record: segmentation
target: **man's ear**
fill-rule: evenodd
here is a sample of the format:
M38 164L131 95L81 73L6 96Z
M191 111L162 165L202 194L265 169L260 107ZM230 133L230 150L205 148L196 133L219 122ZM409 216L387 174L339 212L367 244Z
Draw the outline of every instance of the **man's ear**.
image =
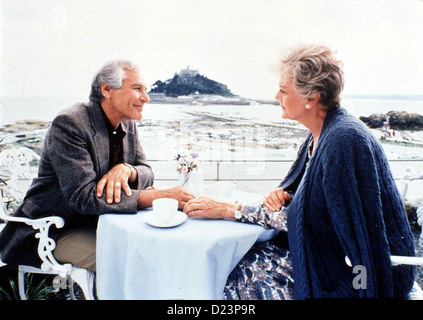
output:
M108 85L107 84L102 82L100 85L101 90L103 97L107 99L110 98L111 90L112 88Z

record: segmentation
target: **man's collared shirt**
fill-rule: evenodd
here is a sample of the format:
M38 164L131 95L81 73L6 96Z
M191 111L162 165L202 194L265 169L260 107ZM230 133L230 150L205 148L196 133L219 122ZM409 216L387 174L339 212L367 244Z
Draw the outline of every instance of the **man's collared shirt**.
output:
M105 121L109 137L109 170L117 164L123 163L123 139L126 135L126 133L122 128L121 124L115 129L110 122L100 104L99 106Z

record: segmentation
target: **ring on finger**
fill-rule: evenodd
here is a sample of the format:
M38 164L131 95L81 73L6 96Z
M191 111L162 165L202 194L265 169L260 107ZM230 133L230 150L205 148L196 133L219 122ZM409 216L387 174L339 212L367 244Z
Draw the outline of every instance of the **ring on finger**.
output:
M120 182L116 182L115 185L116 186L120 187L121 185L121 183Z

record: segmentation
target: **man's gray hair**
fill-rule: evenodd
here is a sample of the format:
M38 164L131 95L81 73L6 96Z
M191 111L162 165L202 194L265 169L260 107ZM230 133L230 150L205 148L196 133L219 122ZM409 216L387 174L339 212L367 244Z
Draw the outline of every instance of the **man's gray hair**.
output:
M104 97L101 91L101 83L104 83L113 88L117 89L121 88L123 80L127 77L125 70L139 70L135 64L130 61L115 60L110 62L109 62L102 67L94 78L91 85L91 90L89 98L90 101L96 102L100 103Z

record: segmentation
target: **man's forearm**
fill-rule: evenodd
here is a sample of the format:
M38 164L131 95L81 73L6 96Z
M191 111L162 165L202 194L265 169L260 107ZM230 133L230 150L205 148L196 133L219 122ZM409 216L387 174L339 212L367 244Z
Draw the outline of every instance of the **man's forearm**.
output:
M139 194L138 201L137 200L138 209L149 208L147 207L152 207L152 204L153 200L160 198L166 198L170 196L169 192L168 190L150 189L148 190L141 190Z

